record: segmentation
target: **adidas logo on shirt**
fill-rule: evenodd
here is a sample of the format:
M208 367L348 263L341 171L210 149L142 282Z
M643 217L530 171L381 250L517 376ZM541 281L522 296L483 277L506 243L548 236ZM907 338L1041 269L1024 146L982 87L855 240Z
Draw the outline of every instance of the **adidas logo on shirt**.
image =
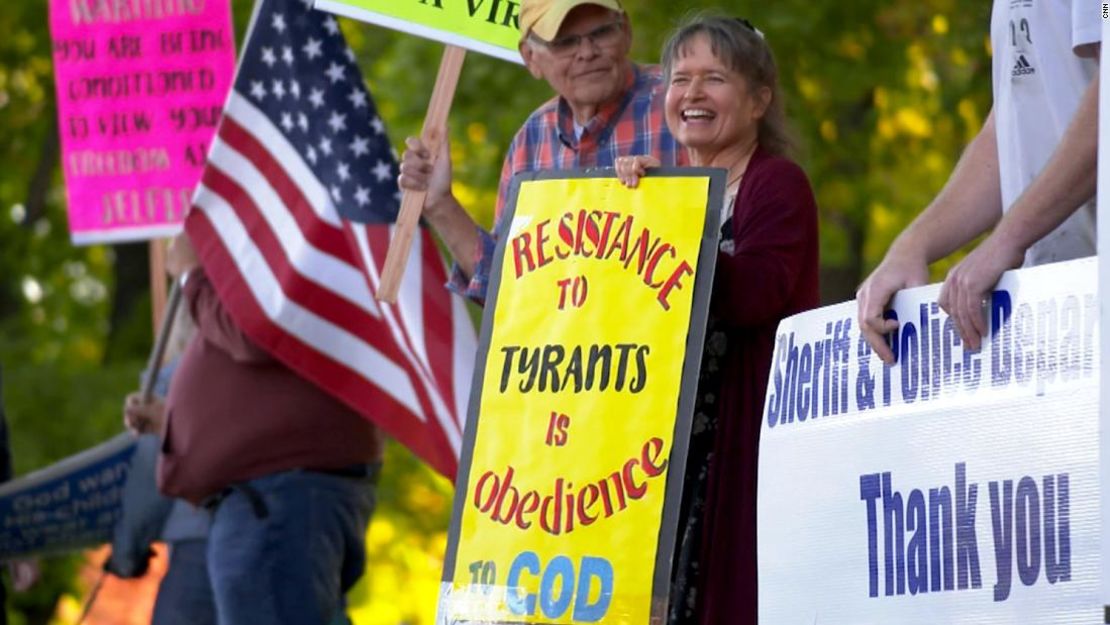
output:
M1016 77L1034 74L1036 70L1028 61L1024 54L1019 54L1012 72L1012 77Z

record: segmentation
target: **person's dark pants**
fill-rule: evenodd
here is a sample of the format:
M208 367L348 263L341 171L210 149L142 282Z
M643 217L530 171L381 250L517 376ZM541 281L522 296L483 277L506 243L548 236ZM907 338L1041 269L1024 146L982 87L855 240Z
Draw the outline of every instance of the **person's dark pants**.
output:
M215 508L208 544L208 566L220 625L327 625L343 612L344 594L358 581L365 567L365 532L375 504L376 470L361 477L297 470L272 475L236 485L228 490Z
M169 547L169 564L158 591L151 625L217 625L216 614L212 588L207 567L207 540L197 539L172 543Z

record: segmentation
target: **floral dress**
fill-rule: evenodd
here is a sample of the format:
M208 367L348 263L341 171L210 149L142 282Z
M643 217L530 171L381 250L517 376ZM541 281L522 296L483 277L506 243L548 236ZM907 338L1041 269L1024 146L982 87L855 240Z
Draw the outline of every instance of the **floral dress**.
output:
M699 567L701 539L706 501L706 492L719 416L717 400L722 381L722 360L728 348L728 336L720 320L710 313L707 324L687 457L687 466L672 575L672 591L668 619L669 625L682 625L694 622ZM734 248L732 216L736 195L731 189L722 208L719 248L720 253L732 254Z
M718 253L696 412L693 438L687 464L684 527L679 528L671 618L672 625L756 625L758 621L757 501L759 446L765 396L778 323L789 316L818 306L818 209L807 176L796 163L758 148L751 156L730 217L723 220L725 233Z

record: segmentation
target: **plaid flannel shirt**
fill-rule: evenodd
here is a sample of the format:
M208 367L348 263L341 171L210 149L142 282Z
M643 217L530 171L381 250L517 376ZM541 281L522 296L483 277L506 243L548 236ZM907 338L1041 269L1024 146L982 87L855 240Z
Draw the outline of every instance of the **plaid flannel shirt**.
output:
M475 273L469 280L455 264L447 287L482 304L485 300L496 243L507 226L502 218L513 176L519 173L541 170L613 167L618 156L651 155L659 159L664 166L687 165L687 151L678 144L665 124L663 110L665 88L658 66L641 67L634 64L626 90L622 97L602 107L596 116L587 123L580 139L576 135L572 111L566 101L557 97L544 104L530 116L511 143L502 170L492 234L478 226L479 244L475 252Z

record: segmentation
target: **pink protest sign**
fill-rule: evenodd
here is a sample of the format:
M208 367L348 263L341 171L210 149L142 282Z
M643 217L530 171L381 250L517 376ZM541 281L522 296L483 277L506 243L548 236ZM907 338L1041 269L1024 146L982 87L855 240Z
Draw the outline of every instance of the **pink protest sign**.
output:
M51 0L50 9L63 169L66 181L71 238L76 245L162 238L177 233L197 183L234 75L234 45L229 0Z

